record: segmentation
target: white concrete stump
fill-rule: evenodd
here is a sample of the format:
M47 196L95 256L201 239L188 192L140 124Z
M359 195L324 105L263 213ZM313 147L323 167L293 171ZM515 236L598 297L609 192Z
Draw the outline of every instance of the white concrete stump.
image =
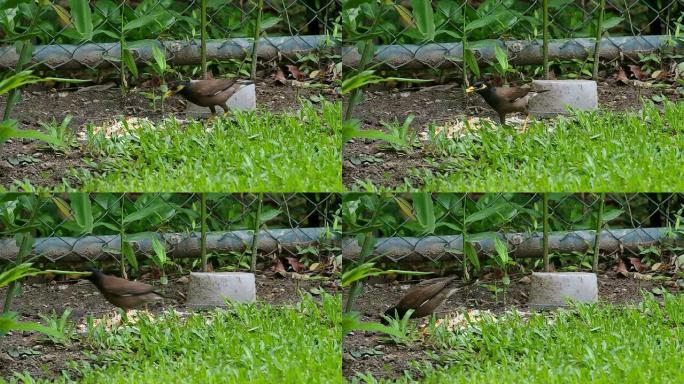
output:
M199 272L191 272L188 287L187 306L193 308L226 307L225 299L241 302L254 302L256 299L255 275L251 273L237 272L213 272L209 273Z
M597 85L595 81L587 80L535 80L532 82L535 89L545 89L550 91L542 93L537 96L530 99L529 106L530 113L535 116L552 116L560 114L568 114L567 106L582 110L594 110L598 108L598 98Z
M234 94L228 99L226 104L230 110L256 110L256 88L254 84L250 84L243 87ZM202 107L188 101L186 105L186 116L191 117L206 117L211 116L211 110L207 107ZM217 114L223 113L223 109L220 107L216 107Z
M552 272L550 273L533 273L531 279L529 301L530 307L540 309L563 307L568 307L568 299L578 302L587 303L592 303L598 301L598 290L597 277L595 273L575 272Z

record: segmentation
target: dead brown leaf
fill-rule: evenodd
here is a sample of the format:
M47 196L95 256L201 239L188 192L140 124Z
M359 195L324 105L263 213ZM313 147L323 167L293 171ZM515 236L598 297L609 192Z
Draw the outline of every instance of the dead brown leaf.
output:
M632 73L635 77L635 78L639 80L643 80L648 78L648 74L643 71L642 70L638 65L632 65L628 65Z
M287 276L287 272L286 271L283 263L281 259L279 258L276 259L276 263L273 267L274 272L279 275L285 277Z
M277 68L277 70L274 76L275 81L281 84L285 85L287 82L285 75L281 68Z
M629 84L629 80L623 68L619 68L619 69L614 75L614 76L618 82L620 82L626 85Z
M648 269L641 261L639 258L634 257L630 257L629 260L630 262L637 272L642 273Z
M293 65L287 65L288 70L293 77L297 80L299 81L303 81L307 79L307 76L295 66Z
M307 271L308 269L305 265L300 262L297 258L292 257L288 257L287 260L288 262L295 272L299 273L303 271Z
M629 273L622 259L619 259L615 267L616 272L624 277L628 277L629 275Z

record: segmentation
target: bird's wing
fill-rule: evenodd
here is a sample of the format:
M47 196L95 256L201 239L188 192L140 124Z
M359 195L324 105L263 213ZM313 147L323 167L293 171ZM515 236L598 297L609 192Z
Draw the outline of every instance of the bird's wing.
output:
M397 306L398 307L413 308L417 308L423 304L426 301L430 299L445 288L449 284L457 277L449 277L445 278L429 279L434 283L430 285L422 285L420 284L408 290ZM416 293L421 290L420 294Z
M225 91L235 85L238 79L217 79L215 80L210 80L206 81L198 82L194 87L198 94L205 96L213 96Z
M117 277L109 276L108 278L102 281L102 288L109 293L119 296L126 296L141 295L149 293L155 293L155 287L147 284L135 281L131 281Z
M509 102L513 102L518 99L528 94L531 90L530 88L518 87L512 87L508 88L497 88L496 93L501 97L509 101Z

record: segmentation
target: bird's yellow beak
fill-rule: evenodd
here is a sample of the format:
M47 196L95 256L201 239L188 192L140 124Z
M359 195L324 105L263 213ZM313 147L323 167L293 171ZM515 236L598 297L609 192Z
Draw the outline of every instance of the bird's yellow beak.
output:
M482 84L479 88L477 88L471 85L466 89L466 93L470 93L487 88L487 86L486 84Z
M183 85L179 85L175 87L175 88L167 90L164 94L164 97L169 97L177 93L183 89L184 87Z

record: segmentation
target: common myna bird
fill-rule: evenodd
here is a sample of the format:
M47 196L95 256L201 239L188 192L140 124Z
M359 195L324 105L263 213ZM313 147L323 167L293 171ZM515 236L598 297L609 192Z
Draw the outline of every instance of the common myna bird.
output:
M197 105L210 108L212 114L216 114L215 106L219 106L227 113L229 109L226 103L229 98L239 90L246 86L254 83L248 80L232 79L214 79L210 80L194 80L171 83L169 89L165 94L165 98L177 93L181 94L187 100Z
M515 87L499 87L489 86L485 83L479 82L467 88L466 93L478 92L484 99L498 114L501 124L505 124L505 120L506 114L520 112L526 114L524 127L526 127L529 116L529 100L533 97L540 93L546 92L549 90L536 90L529 86Z
M406 294L401 298L398 304L385 311L385 316L402 318L410 308L415 311L411 314L411 318L418 318L427 316L433 313L435 309L451 295L457 289L447 289L450 283L456 279L456 277L446 277L427 280L422 282L408 290Z
M155 287L141 282L131 281L118 277L107 275L96 269L91 269L92 274L85 278L92 282L109 302L117 307L127 310L136 308L154 301L163 299L162 295L156 291Z

